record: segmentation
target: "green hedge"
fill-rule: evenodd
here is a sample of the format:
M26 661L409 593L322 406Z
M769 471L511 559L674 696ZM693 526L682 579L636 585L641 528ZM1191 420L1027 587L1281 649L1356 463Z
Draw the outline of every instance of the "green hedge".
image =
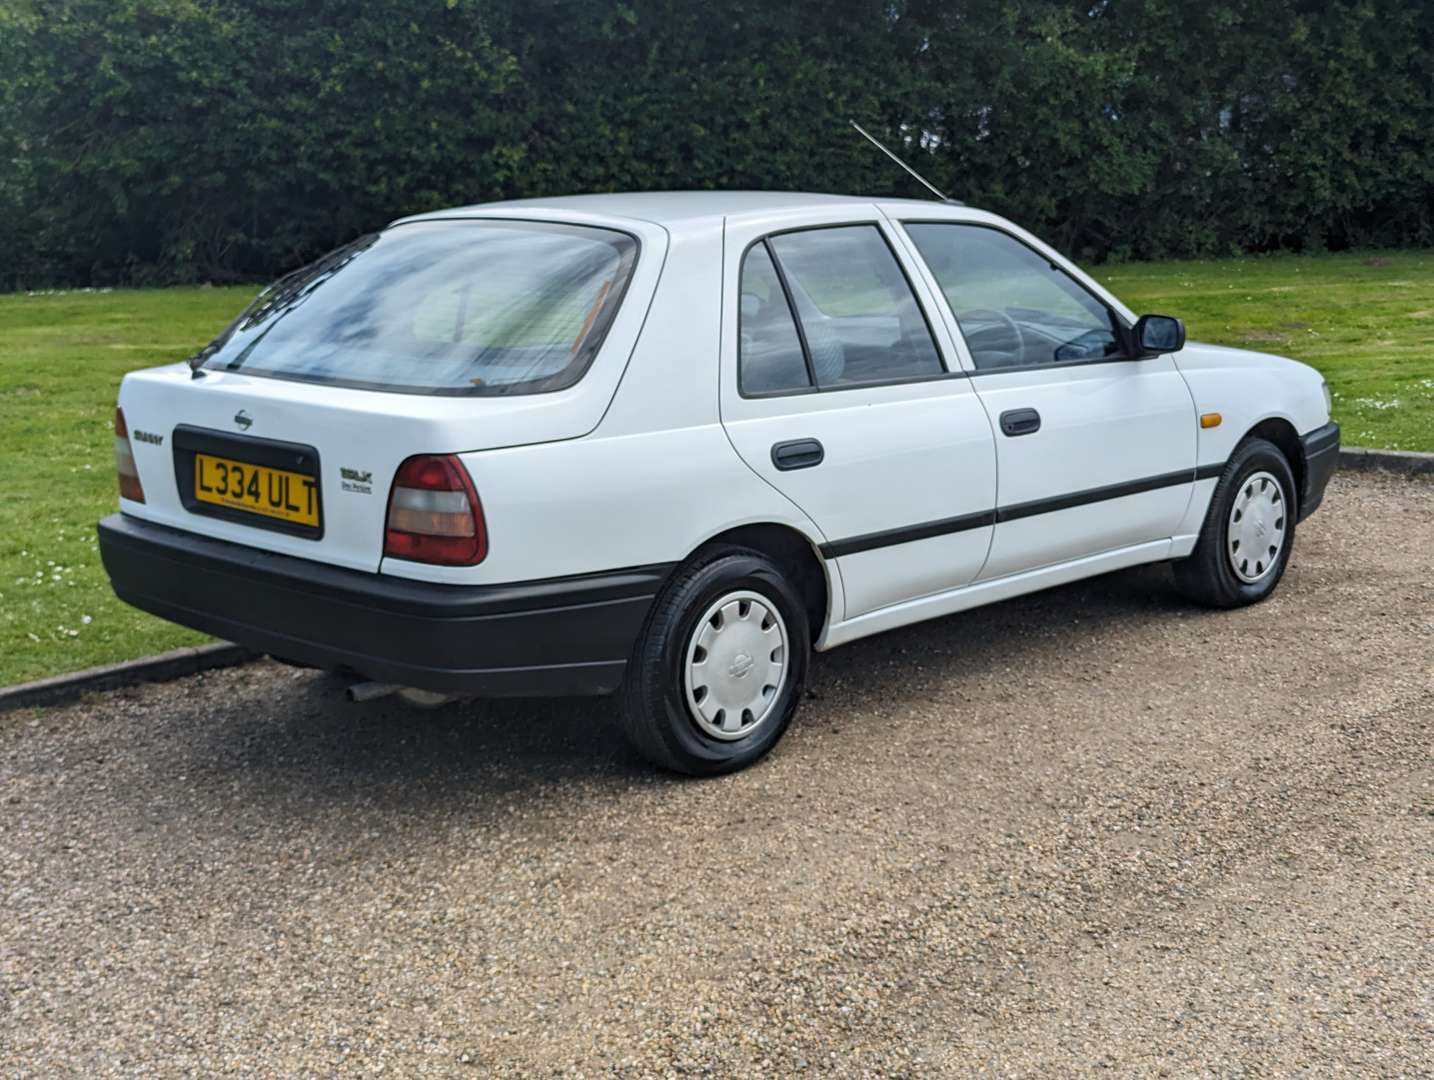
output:
M855 116L899 145L936 184L965 200L1014 217L1085 260L1269 250L1434 243L1434 3L1380 1L1231 3L1220 0L977 0L971 3L652 0L620 4L547 0L0 0L0 285L262 279L398 215L456 203L539 194L651 188L749 187L919 195L918 189L843 126Z

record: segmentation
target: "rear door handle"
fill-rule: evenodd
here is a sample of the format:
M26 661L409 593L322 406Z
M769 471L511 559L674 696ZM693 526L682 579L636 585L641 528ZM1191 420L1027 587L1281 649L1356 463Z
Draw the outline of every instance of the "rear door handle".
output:
M1033 407L1004 411L1000 416L1000 426L1005 435L1013 437L1035 433L1041 428L1041 417Z
M824 447L818 440L809 438L781 442L774 445L771 450L771 459L777 470L784 471L813 467L821 463L824 458Z

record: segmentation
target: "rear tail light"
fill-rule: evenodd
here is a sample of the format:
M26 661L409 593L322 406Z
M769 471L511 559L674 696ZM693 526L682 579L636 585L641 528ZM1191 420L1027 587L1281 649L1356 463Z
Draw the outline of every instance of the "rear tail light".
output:
M140 504L146 501L135 463L126 423L122 409L116 408L114 427L115 457L120 497Z
M468 472L453 455L421 455L404 460L395 477L389 499L384 555L406 560L447 565L473 565L482 561L487 552L486 529L482 509Z

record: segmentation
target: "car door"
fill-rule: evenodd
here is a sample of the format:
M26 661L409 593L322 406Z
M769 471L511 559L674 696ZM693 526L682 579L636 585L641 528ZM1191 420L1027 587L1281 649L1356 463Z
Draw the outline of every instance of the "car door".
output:
M995 474L994 441L989 421L956 357L948 330L928 316L935 298L914 280L911 264L899 255L893 229L872 206L866 217L846 209L727 220L725 232L721 417L730 439L745 463L807 513L826 537L821 553L836 562L845 595L844 619L965 584L979 573L991 543Z
M990 579L1170 537L1183 516L1193 491L1197 427L1193 400L1170 355L1132 360L1125 319L1050 253L1007 230L986 222L906 221L902 226L941 290L971 358L973 386L993 420L997 450L998 484L995 535L981 579Z

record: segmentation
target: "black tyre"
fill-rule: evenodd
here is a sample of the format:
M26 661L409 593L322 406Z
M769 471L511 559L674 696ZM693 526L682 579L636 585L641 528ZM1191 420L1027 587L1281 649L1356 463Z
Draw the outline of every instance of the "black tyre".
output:
M638 751L660 767L691 775L714 775L741 769L765 755L785 731L800 701L810 653L810 630L804 603L780 567L763 553L732 545L705 549L677 571L657 598L632 656L620 695L621 722L626 735Z
M1295 479L1290 464L1280 449L1268 440L1252 438L1238 446L1218 481L1195 549L1189 557L1174 563L1175 582L1185 595L1196 602L1216 608L1233 608L1261 601L1272 593L1284 574L1294 543L1297 512Z

